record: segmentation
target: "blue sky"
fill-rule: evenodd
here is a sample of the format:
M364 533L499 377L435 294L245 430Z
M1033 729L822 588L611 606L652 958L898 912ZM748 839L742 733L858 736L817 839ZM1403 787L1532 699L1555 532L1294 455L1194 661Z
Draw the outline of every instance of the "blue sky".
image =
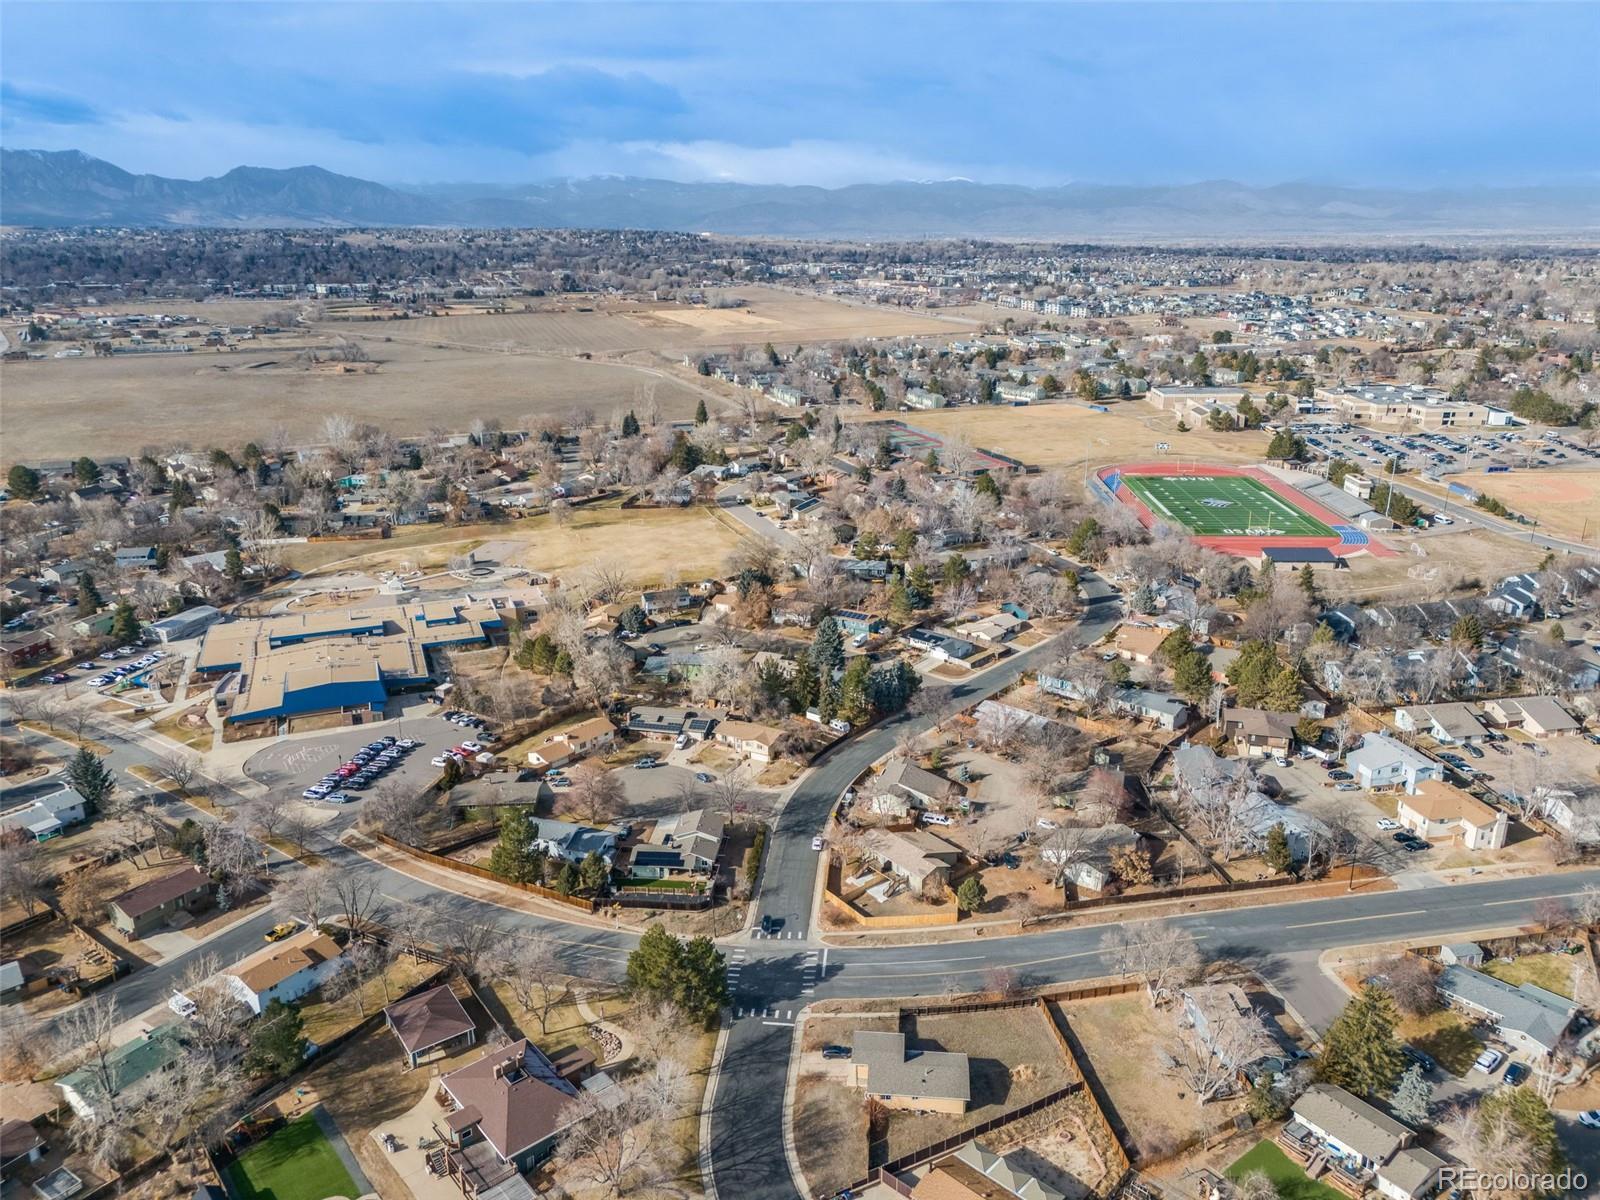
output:
M79 148L133 170L198 178L241 164L281 167L310 163L381 181L521 181L591 173L837 186L860 181L962 177L997 183L1176 183L1225 178L1260 184L1299 180L1408 187L1600 181L1600 88L1595 85L1600 6L1592 3L1207 4L895 3L306 3L7 3L0 5L0 139L6 147Z

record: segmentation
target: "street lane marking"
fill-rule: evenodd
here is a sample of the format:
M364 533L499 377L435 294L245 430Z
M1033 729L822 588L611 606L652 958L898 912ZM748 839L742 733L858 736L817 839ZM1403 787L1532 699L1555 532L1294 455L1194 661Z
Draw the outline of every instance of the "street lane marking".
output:
M1482 907L1488 907L1518 904L1536 903L1540 900L1570 898L1581 896L1584 892L1571 892L1549 895L1544 895L1522 899L1514 899L1483 902Z
M1283 926L1284 929L1300 929L1326 926L1382 919L1389 919L1413 915L1422 915L1427 913L1431 910L1409 910L1400 912L1375 914L1371 915L1289 925Z
M793 1027L795 1023L793 1021L765 1020L761 1024L768 1026Z

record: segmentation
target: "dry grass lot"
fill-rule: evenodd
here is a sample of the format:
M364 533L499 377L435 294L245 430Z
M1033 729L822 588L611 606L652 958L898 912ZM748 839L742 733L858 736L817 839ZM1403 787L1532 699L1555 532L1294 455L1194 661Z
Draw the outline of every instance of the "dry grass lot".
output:
M372 575L387 570L438 570L446 567L451 557L467 553L490 538L521 543L523 549L512 563L554 575L575 572L597 561L616 562L629 571L636 585L657 581L670 568L686 579L717 573L740 538L716 520L707 508L622 510L616 503L572 510L570 523L559 527L550 516L533 517L510 525L421 526L402 530L389 539L372 543L326 542L286 547L285 564L314 578L316 574L356 571Z
M1513 510L1538 520L1541 528L1554 534L1600 542L1600 469L1541 469L1492 474L1473 472L1451 478L1500 500Z
M7 462L73 454L136 454L146 446L238 446L285 430L292 444L316 444L326 415L339 412L403 435L422 435L435 428L463 432L474 418L498 419L509 427L525 427L532 419L584 407L604 416L634 404L640 387L653 383L657 402L666 418L688 417L699 395L683 383L622 365L552 356L424 346L379 340L363 342L380 368L375 373L345 375L303 370L291 365L293 354L263 345L232 352L50 360L0 365L0 391L5 397Z
M1108 413L1099 413L1073 402L1017 408L984 406L899 414L908 424L944 436L959 434L977 446L999 451L1041 467L1081 467L1087 458L1091 466L1157 459L1156 444L1164 441L1172 446L1168 456L1176 467L1180 457L1212 463L1258 462L1264 455L1268 438L1258 431L1220 434L1203 428L1177 433L1175 418L1137 399L1118 403Z
M1122 1124L1140 1145L1153 1148L1165 1141L1179 1141L1195 1133L1215 1128L1241 1105L1237 1100L1198 1105L1176 1080L1162 1073L1157 1061L1157 1049L1177 1034L1171 1011L1155 1011L1142 991L1126 995L1067 1003L1060 1007Z
M1350 570L1322 574L1318 581L1322 592L1332 600L1416 601L1445 598L1453 587L1475 580L1484 585L1508 575L1536 568L1546 555L1543 549L1480 529L1418 536L1390 533L1378 535L1387 545L1401 552L1398 557L1381 559L1362 554L1349 558ZM1415 555L1412 544L1421 545L1426 557ZM1436 568L1431 581L1426 574Z
M1560 995L1571 997L1574 992L1574 967L1578 960L1576 956L1561 954L1543 953L1520 956L1510 961L1494 960L1485 963L1483 969L1486 973L1515 986L1530 983Z

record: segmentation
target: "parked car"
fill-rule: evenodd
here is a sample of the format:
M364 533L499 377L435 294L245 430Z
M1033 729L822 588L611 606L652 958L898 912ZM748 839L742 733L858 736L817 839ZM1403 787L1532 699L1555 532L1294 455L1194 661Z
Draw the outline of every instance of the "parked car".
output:
M837 1060L848 1059L852 1057L852 1052L849 1047L838 1045L828 1045L822 1049L822 1058L829 1060Z
M1476 745L1471 743L1467 743L1463 746L1467 753L1478 759L1482 759L1484 756L1483 750Z
M954 820L948 816L943 814L926 812L922 814L922 819L925 824L940 826L950 826L954 825Z
M193 1017L198 1011L198 1006L193 1000L181 993L175 992L168 1000L168 1007L178 1016L186 1018Z
M1378 829L1388 831L1397 830L1401 828L1400 823L1393 818L1379 817L1376 824Z
M1502 1078L1505 1085L1515 1087L1523 1083L1530 1074L1530 1068L1521 1063L1512 1063L1505 1068Z
M1347 792L1360 791L1359 785L1353 782L1345 781L1347 782L1341 782L1335 785L1335 791Z
M1334 770L1329 772L1329 778L1337 782L1351 781L1354 777L1352 773L1342 770Z
M314 800L323 798L328 794L329 788L323 785L319 785L305 789L302 793L302 798Z
M268 942L276 942L292 936L300 927L297 921L284 921L273 926L264 936L264 940Z
M1505 1056L1500 1051L1492 1049L1485 1049L1473 1063L1474 1068L1487 1074L1493 1074L1503 1061Z
M1401 1045L1401 1052L1408 1060L1419 1065L1426 1074L1434 1071L1436 1066L1435 1061L1426 1053L1410 1045Z
M1580 1112L1578 1115L1578 1122L1588 1128L1600 1129L1600 1109Z
M698 772L695 776L696 781L702 783L711 783L715 781L714 775L706 772Z

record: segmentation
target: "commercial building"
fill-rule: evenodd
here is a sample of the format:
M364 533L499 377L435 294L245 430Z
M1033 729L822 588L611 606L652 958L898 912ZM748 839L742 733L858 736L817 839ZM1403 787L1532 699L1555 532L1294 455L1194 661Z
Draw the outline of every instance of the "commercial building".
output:
M1316 389L1315 395L1318 401L1335 409L1344 420L1357 424L1407 424L1423 430L1511 425L1513 421L1510 412L1489 405L1454 399L1445 391L1420 385L1402 385L1383 383L1366 383L1348 386Z
M486 644L505 621L495 602L468 599L287 615L212 625L206 632L195 664L199 673L223 676L216 689L216 703L225 723L286 719L306 714L339 711L358 719L364 714L381 713L390 695L432 683L429 651L455 645Z

